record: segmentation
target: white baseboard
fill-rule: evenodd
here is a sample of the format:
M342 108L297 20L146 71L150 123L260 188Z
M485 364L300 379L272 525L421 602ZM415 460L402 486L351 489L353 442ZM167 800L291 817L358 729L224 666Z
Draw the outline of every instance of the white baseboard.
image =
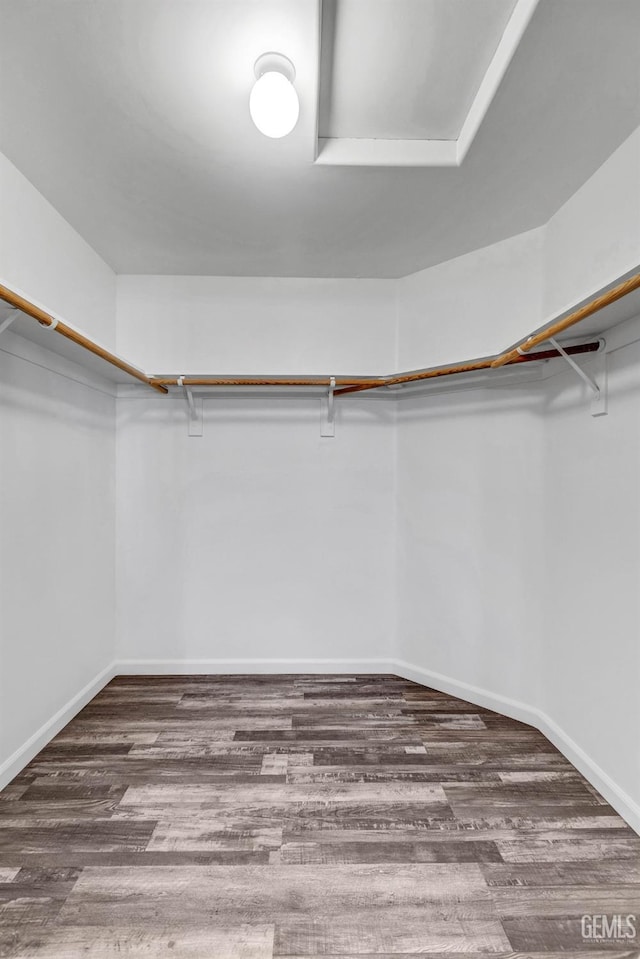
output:
M94 698L117 673L115 663L112 663L91 680L78 694L71 699L43 725L17 750L0 766L0 790L4 788L68 723L90 700Z
M613 781L609 775L550 717L543 711L520 702L435 672L429 671L397 659L394 665L398 675L500 713L538 728L550 741L602 795L635 832L640 833L640 805Z
M401 660L382 658L366 659L269 659L121 660L112 664L99 674L48 721L0 767L0 789L4 788L63 727L115 676L120 675L293 674L317 673L350 674L392 673L426 686L442 691L538 728L602 795L636 832L640 833L640 806L563 730L544 712L521 702L416 666Z
M307 659L265 658L263 659L238 659L150 660L119 660L116 664L118 675L147 675L160 674L191 675L272 674L302 674L309 673L350 674L390 673L395 671L395 660L382 658L362 659Z
M602 768L563 730L546 714L539 712L540 721L534 724L582 774L598 791L630 826L640 836L640 806L630 795L620 788Z
M397 674L425 686L430 687L486 708L503 714L517 720L538 727L537 718L538 714L536 710L519 701L502 696L442 674L421 668L401 660L395 660L394 664Z

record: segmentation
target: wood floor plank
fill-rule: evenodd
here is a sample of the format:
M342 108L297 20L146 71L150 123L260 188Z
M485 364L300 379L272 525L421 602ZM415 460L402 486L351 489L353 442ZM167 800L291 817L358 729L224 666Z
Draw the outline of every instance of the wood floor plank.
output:
M28 959L45 956L49 959L76 959L81 956L89 959L180 959L273 959L274 926L270 924L247 924L235 926L198 926L173 924L166 926L160 920L154 930L115 922L106 935L104 926L74 928L61 926L49 931L28 933L18 926L13 929L13 942L5 947L7 951L3 953L0 939L0 954Z
M364 837L357 841L347 841L343 839L333 843L323 842L284 842L281 849L281 862L308 865L334 863L385 863L394 862L407 863L418 862L427 863L450 862L502 862L496 843L482 840L466 842L434 842L415 840L403 841L393 840L369 842Z
M532 917L504 919L503 926L513 948L518 952L552 950L562 951L581 948L586 952L581 916L561 917L537 916ZM622 939L610 939L591 944L601 951L617 952L634 944Z
M63 924L106 923L117 912L120 920L141 925L156 923L160 911L166 921L223 917L234 922L275 920L303 915L337 919L361 912L372 916L381 909L423 909L425 916L446 911L455 916L456 907L469 903L481 904L485 912L491 907L491 899L477 863L437 864L326 865L310 868L294 865L238 866L230 870L222 866L204 867L198 870L181 867L85 868L58 920Z
M327 955L334 959L407 959L418 954L437 959L640 959L640 941L586 942L580 925L583 913L637 915L640 932L640 840L597 792L537 730L480 707L390 675L353 675L169 676L117 677L0 794L0 957L63 959L127 957L161 959L300 959Z
M546 840L537 838L517 839L497 842L503 861L510 862L602 861L608 859L636 862L640 861L640 837L609 834L596 838L583 834L561 839Z
M155 802L183 804L188 803L200 803L206 800L229 804L245 801L254 802L277 802L285 799L289 802L318 803L388 802L413 801L426 805L447 802L441 784L409 782L403 785L394 781L385 783L357 783L345 785L340 783L300 784L285 785L266 783L260 779L254 779L240 786L234 784L222 785L214 783L205 785L158 785L128 788L122 799L124 805L144 805Z
M614 890L627 884L637 885L640 893L640 860L619 860L607 859L603 861L582 861L529 863L506 863L502 865L487 864L482 866L482 871L486 881L490 887L510 886L532 886L543 887L576 886L582 890L587 898L590 894L590 887L595 884L609 887Z
M293 954L308 956L333 956L337 953L348 952L359 955L375 955L382 951L390 954L410 955L452 951L464 954L498 954L510 951L510 944L499 921L482 919L427 918L420 909L395 915L383 912L373 917L351 917L339 923L316 920L297 919L276 923L273 957L284 957Z

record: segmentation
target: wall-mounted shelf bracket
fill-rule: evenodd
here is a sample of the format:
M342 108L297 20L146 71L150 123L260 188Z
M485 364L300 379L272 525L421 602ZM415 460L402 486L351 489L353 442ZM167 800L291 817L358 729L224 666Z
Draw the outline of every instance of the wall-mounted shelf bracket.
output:
M10 307L11 312L0 325L0 334L6 330L14 321L18 317L19 311L14 307Z
M321 399L321 437L335 437L335 406L334 393L336 385L336 381L334 375L330 379L330 384L326 398Z
M201 397L195 398L189 385L185 385L183 376L179 376L177 382L182 389L187 407L188 417L188 436L203 436L203 401Z
M549 341L552 345L561 355L578 376L587 384L592 392L591 416L607 415L607 383L606 354L604 350L604 341L602 341L602 349L597 355L599 359L598 381L595 380L581 368L571 356L566 352L555 338L550 337Z

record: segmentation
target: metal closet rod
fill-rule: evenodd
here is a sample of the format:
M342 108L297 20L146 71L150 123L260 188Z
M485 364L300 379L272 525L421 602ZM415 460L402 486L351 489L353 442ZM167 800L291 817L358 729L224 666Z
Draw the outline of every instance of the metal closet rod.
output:
M556 349L530 353L533 348L608 306L640 287L639 272L559 320L500 355L426 370L401 372L384 376L338 376L334 378L328 375L300 376L171 376L165 377L151 376L97 344L89 338L71 328L4 286L0 285L0 298L35 319L42 325L56 331L78 345L161 393L167 393L170 386L213 387L335 387L335 395L403 385L439 377L473 372L526 362L548 359L560 355ZM565 348L568 354L592 352L599 348L598 341Z

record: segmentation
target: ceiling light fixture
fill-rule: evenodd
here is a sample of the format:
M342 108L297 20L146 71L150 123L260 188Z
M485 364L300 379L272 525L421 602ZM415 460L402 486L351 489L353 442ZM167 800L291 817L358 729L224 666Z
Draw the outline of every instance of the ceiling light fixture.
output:
M280 53L265 53L255 62L254 71L257 78L250 95L249 104L250 115L257 129L266 136L272 138L281 138L289 134L295 127L299 116L299 102L297 93L293 84L296 75L293 63Z

